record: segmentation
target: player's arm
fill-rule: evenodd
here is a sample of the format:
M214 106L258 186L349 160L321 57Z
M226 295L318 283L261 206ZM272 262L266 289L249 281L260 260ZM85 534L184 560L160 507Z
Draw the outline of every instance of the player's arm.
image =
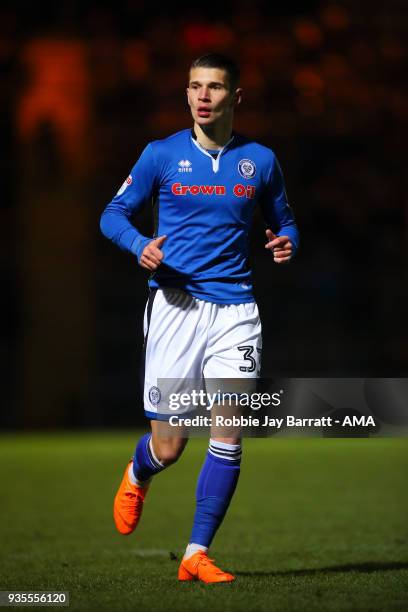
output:
M139 264L150 270L156 269L164 255L159 249L164 241L165 237L161 237L154 240L141 234L131 221L132 216L142 210L151 199L158 187L160 179L156 161L153 152L151 143L145 149L133 168L131 173L110 203L106 207L101 216L100 223L100 228L103 234L123 250L129 251L138 257ZM144 255L147 248L148 258Z
M276 157L274 155L268 182L261 200L261 206L264 218L268 228L266 230L267 242L264 247L272 252L276 263L288 263L294 255L298 247L299 239L299 234L292 209L288 204L282 172Z

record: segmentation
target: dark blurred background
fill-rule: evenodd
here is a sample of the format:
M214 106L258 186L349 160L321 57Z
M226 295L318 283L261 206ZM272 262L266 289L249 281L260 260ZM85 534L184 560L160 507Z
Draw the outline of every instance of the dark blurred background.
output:
M222 51L235 57L241 65L245 99L237 115L236 129L274 149L283 168L289 197L296 214L303 242L293 265L278 269L264 251L264 228L260 215L254 221L253 246L254 281L264 327L263 376L407 376L407 279L406 132L408 112L406 85L408 6L405 0L271 3L257 0L194 5L119 0L114 2L62 0L52 3L1 2L0 12L1 112L1 273L3 336L1 353L3 378L1 428L115 427L131 426L143 423L138 374L142 341L142 317L147 294L147 277L134 258L109 243L99 232L99 216L122 183L147 142L192 125L184 94L190 60L207 51ZM144 233L152 231L151 210L146 210L137 222Z

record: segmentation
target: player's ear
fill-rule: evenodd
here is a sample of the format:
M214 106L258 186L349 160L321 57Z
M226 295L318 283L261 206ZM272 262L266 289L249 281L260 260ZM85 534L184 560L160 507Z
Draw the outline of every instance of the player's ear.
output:
M187 99L188 105L191 106L189 98L189 87L186 88Z
M234 102L234 107L236 107L241 103L243 94L243 90L242 88L238 88L235 90L233 104Z

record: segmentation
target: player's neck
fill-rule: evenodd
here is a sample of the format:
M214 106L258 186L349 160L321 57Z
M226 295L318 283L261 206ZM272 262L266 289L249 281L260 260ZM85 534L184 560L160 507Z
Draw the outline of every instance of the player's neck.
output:
M205 127L204 129L196 123L195 123L193 128L198 142L203 148L212 150L219 149L225 146L230 139L232 134L232 124Z

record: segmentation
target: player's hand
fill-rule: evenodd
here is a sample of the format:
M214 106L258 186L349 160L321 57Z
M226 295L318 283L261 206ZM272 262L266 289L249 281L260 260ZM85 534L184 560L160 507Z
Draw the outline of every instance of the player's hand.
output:
M143 267L151 271L155 271L161 263L163 259L164 255L161 248L168 236L164 235L152 240L152 241L147 244L142 253L139 264Z
M276 236L270 229L266 229L266 234L268 241L265 245L265 248L271 250L273 254L275 263L281 264L282 263L288 263L293 255L293 246L288 236Z

